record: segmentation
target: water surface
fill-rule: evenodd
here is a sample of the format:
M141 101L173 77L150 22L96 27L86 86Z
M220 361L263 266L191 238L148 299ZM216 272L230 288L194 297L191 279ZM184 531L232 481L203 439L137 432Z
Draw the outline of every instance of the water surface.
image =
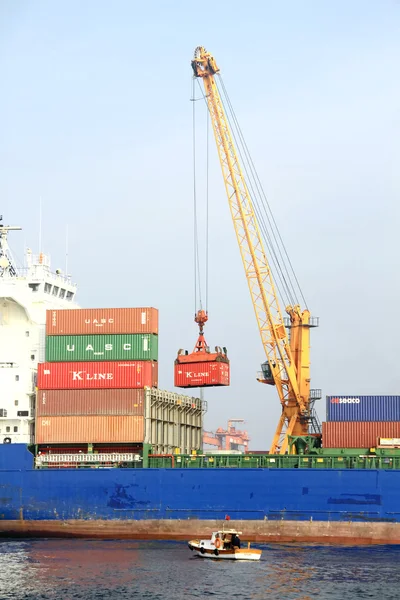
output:
M365 599L400 600L400 547L348 548L290 545L258 545L264 550L260 563L205 560L194 557L184 543L160 542L67 540L0 540L0 599L31 600L118 600L134 598L149 600L177 600L194 598L259 600L308 600L316 598L323 600L342 600Z

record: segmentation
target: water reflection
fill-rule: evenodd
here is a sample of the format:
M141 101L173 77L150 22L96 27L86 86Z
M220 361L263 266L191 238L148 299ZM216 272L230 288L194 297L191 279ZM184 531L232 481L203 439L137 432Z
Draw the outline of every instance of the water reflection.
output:
M274 546L276 547L264 549L264 558L268 563L268 568L261 574L256 577L257 589L252 595L252 599L256 600L268 597L285 598L293 597L297 600L312 600L312 596L304 592L304 590L309 590L311 581L315 568L305 563L306 553L306 548L301 546L294 546L284 547ZM314 597L318 597L319 592L319 588L313 589Z
M143 566L139 549L137 543L133 542L121 544L117 541L106 541L100 544L96 541L52 540L38 540L32 544L28 552L30 561L37 566L35 572L38 581L71 582L79 581L80 588L93 586L93 582L106 579L110 588L120 585L130 584L134 577L133 564L137 570Z

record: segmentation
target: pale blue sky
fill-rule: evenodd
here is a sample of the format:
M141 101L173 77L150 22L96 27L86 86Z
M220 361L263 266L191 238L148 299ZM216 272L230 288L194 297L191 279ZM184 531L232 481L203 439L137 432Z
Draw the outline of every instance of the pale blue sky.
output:
M400 294L398 271L400 123L400 3L395 0L222 1L205 4L175 1L126 2L1 0L0 7L0 185L1 211L6 221L23 226L24 233L14 233L12 246L20 256L25 242L37 250L40 195L43 203L43 246L51 255L54 267L64 264L64 235L66 222L70 232L69 268L80 286L79 299L82 307L152 305L160 308L160 387L172 390L174 357L179 347L191 348L195 342L192 252L191 58L196 45L203 45L214 54L310 307L322 325L314 332L312 348L312 386L323 388L323 394L399 393L397 304ZM208 343L228 346L232 369L232 387L206 391L209 409L205 424L211 429L225 424L229 417L245 417L254 449L267 448L280 413L276 390L259 385L253 377L264 357L234 234L215 149L210 147L210 320L206 330ZM318 411L324 417L324 402Z

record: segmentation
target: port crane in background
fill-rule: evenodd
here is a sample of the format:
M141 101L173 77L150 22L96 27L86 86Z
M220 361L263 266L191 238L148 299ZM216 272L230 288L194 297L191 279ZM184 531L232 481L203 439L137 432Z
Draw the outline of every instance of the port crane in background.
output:
M250 438L247 431L237 429L233 424L236 423L245 423L244 419L229 419L227 430L220 427L214 432L203 431L203 444L214 446L216 446L218 450L242 450L247 451Z
M257 379L264 383L276 386L281 404L282 410L269 453L287 453L291 436L302 438L312 433L320 435L320 425L314 409L314 402L321 393L310 391L310 328L318 326L318 320L311 317L308 308L301 309L298 300L298 291L305 304L302 293L266 198L225 88L214 57L203 47L198 46L191 63L195 79L203 81L205 98L210 116L231 213L261 338L267 359ZM287 299L286 308L287 317L283 317L277 292L277 285L272 276L271 265L277 274L279 284ZM264 249L264 240L269 249L270 263ZM296 446L291 445L292 453Z

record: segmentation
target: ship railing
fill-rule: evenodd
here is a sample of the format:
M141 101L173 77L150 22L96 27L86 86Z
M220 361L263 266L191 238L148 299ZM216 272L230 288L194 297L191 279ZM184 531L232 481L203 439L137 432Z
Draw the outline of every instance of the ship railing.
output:
M35 462L36 466L40 467L46 464L75 463L127 463L138 462L142 460L141 455L130 453L109 453L87 454L82 453L78 454L54 454L40 455L36 457Z
M190 455L176 454L171 459L171 455L149 455L149 468L177 468L181 469L206 468L235 468L298 469L400 469L400 451L391 450L392 454L367 454L365 450L358 449L352 453L352 449L347 449L347 454L340 454L341 450L335 454L334 450L330 453L306 455L294 455L246 454L238 455L226 454L214 455L194 454Z
M298 455L275 455L265 454L219 455L187 454L149 455L149 468L178 468L182 469L191 468L261 468L272 469L287 468L313 469L317 468L328 469L400 469L400 451L396 449L375 449L377 454L373 455L362 449L347 449L346 454L341 454L342 450L338 449L337 454L333 452L328 454ZM35 462L36 468L66 468L80 465L89 468L94 465L100 465L116 467L131 466L143 467L143 460L139 454L129 453L120 453L82 454L62 454L38 455Z
M45 265L36 265L36 264L29 267L22 267L18 269L18 276L21 278L28 278L34 282L39 282L39 283L43 281L43 274L39 272L37 268L43 267ZM50 280L56 283L62 284L73 287L77 287L75 283L72 280L71 276L63 273L55 273L50 270L46 267L46 280Z

